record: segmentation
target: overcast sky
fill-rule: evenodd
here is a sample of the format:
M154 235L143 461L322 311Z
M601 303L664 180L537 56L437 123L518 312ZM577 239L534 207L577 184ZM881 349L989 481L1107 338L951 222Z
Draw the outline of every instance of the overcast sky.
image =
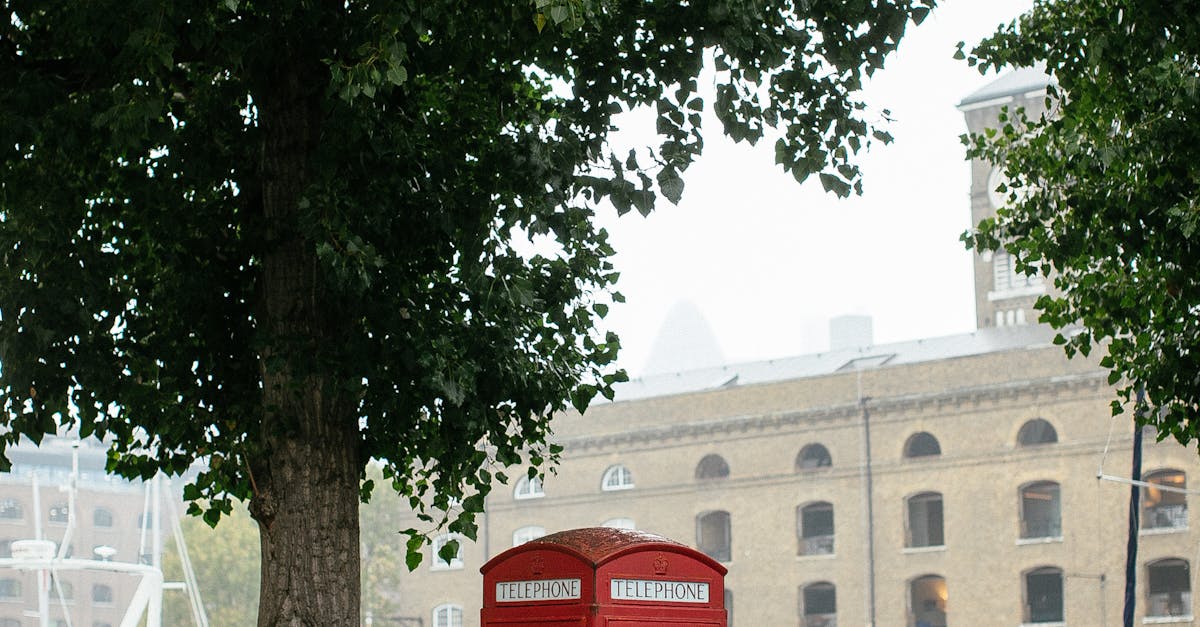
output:
M975 328L971 260L958 238L969 225L969 174L958 137L966 130L957 102L992 79L951 58L960 39L972 44L1030 7L1030 0L947 0L919 27L909 29L899 50L866 88L869 106L890 109L896 120L889 128L896 142L876 149L861 159L865 177L865 195L843 201L824 193L815 178L801 187L774 165L772 140L764 140L755 148L734 144L721 136L714 118L705 119L705 154L685 175L687 187L679 207L663 202L648 219L636 214L601 217L612 236L625 304L615 307L606 321L622 338L621 364L634 376L641 375L670 310L690 302L702 314L715 338L716 349L692 356L680 353L665 367L674 370L823 351L828 348L828 318L846 314L872 315L876 343L969 332ZM670 325L677 342L702 344L693 324ZM628 138L647 133L646 125L635 116L627 121Z

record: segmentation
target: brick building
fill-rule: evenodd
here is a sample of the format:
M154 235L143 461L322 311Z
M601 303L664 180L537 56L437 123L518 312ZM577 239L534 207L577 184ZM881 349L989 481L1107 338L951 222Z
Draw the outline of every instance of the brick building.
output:
M1097 475L1128 476L1133 436L1129 418L1110 418L1113 391L1095 360L1066 359L1049 329L1033 324L1032 301L1046 289L1039 280L1017 275L1006 255L976 255L977 333L884 345L840 341L826 353L647 377L622 386L616 401L556 419L556 437L565 448L561 467L545 480L498 487L489 498L478 542L464 544L460 559L448 565L429 556L419 572L405 575L399 593L406 617L378 617L379 624L478 625L482 563L513 545L565 528L601 525L636 527L689 543L724 563L732 625L752 626L1120 625L1130 485ZM1200 536L1190 524L1188 478L1200 477L1196 449L1146 438L1143 477L1150 485L1139 502L1138 618L1144 624L1193 624L1191 567L1199 557ZM983 88L960 104L972 131L994 122L1002 105L1040 106L1044 75L1020 71ZM972 218L995 211L997 175L984 163L972 168Z
M41 538L53 542L56 549L66 543L65 558L148 564L152 561L152 518L144 515L147 499L145 484L131 482L105 473L106 450L93 440L80 441L72 437L47 437L39 447L24 445L8 450L14 467L10 473L0 473L0 559L13 557L13 542ZM55 571L56 583L49 589L49 624L55 627L113 627L120 624L141 578L123 573L66 569ZM33 627L38 625L38 581L36 571L7 568L0 569L0 627ZM69 491L75 448L79 454L74 528L68 538Z

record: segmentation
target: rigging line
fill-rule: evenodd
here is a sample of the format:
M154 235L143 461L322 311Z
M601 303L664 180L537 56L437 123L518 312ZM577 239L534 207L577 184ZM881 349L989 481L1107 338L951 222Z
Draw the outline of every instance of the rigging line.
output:
M1135 485L1141 487L1150 488L1163 491L1183 494L1200 495L1200 490L1175 487L1173 486L1116 476L1101 473L1097 475L1097 479L1111 481L1128 485Z
M1097 478L1100 478L1104 476L1103 469L1103 465L1110 449L1116 417L1115 414L1111 416L1106 443L1104 447L1097 471Z

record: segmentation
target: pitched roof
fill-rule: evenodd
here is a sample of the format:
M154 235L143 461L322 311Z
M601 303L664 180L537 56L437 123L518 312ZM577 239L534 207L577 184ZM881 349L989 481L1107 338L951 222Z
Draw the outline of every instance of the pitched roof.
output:
M886 367L1049 345L1057 332L1043 324L982 329L971 333L893 343L841 349L806 355L668 373L647 375L614 386L615 401L620 402L716 389L723 387L780 381L826 375L841 371Z

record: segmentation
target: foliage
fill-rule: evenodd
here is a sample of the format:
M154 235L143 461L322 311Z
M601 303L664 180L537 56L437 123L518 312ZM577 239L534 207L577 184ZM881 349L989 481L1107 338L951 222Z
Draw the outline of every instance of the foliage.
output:
M316 5L275 0L196 2L2 0L7 18L0 26L0 391L6 424L0 445L53 432L63 423L112 441L109 469L131 477L180 472L201 460L207 467L184 492L211 525L246 498L263 538L264 593L298 596L291 602L263 599L263 624L333 623L333 616L283 616L310 607L294 577L344 577L333 562L355 559L354 489L371 459L384 463L386 481L430 524L471 538L496 466L524 465L532 475L558 455L548 443L549 416L571 404L581 409L624 376L612 367L619 341L595 328L616 296L607 235L590 220L598 202L647 214L658 196L679 200L683 172L701 151L700 111L711 106L727 135L753 143L777 127L776 161L799 180L818 173L825 188L843 196L862 187L853 156L887 134L875 128L856 92L933 0L756 1L537 0L532 3L381 0ZM657 110L658 145L618 156L607 142L615 113L646 104ZM708 57L717 69L715 100L700 99L696 78ZM422 530L411 530L410 567L421 557ZM323 551L297 550L312 540L342 542Z
M181 522L184 539L210 624L232 627L254 625L257 611L259 580L259 548L257 527L243 506L236 506L216 530L194 517L187 517ZM189 603L184 591L166 591L163 602L163 625L193 625ZM163 560L164 577L168 581L184 581L177 549L173 540L166 545Z
M1045 64L1058 84L1048 89L1048 115L1031 119L1022 111L1010 111L1001 128L969 139L970 154L1002 165L1010 204L965 237L969 245L993 249L1001 245L1017 258L1019 269L1051 277L1057 290L1038 299L1041 319L1061 329L1079 325L1076 331L1058 337L1070 355L1102 346L1108 351L1101 363L1111 369L1110 381L1118 385L1125 404L1139 385L1162 410L1144 418L1184 444L1200 435L1200 422L1195 421L1200 395L1200 250L1196 236L1200 218L1200 25L1193 4L1159 0L1038 0L1030 11L975 48L968 59L981 68ZM1113 402L1114 413L1122 412L1122 401Z
M411 510L405 501L394 494L381 493L360 507L362 607L364 617L369 615L386 625L386 618L399 615L404 608L398 595L401 585L401 574L405 571L406 555L404 539L397 532L411 523ZM375 466L368 469L368 477L381 477L381 471Z

